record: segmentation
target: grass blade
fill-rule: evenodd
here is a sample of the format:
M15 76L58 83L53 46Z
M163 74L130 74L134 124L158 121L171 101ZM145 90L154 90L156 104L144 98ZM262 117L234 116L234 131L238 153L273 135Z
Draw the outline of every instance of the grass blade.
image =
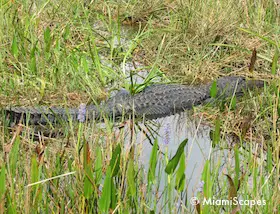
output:
M45 48L46 53L49 53L50 52L51 40L51 32L49 27L48 26L44 32L44 36Z
M211 132L211 137L210 135L212 142L212 147L215 148L218 144L220 141L221 135L220 137L221 131L221 120L219 119L218 118L215 122L215 130Z
M4 165L1 169L0 176L0 201L2 201L2 199L5 193L6 189L5 183L6 181L6 177L5 173L6 173L5 167Z
M266 37L262 36L259 34L251 31L247 29L241 28L238 29L240 30L254 36L256 36L265 41L271 44L272 45L276 46L276 42Z
M279 49L276 47L275 53L273 57L272 64L271 72L274 76L277 72L278 63L279 55Z
M217 94L217 81L214 81L211 86L210 91L210 96L213 98L215 98Z
M234 184L237 191L239 184L240 166L239 152L237 144L234 148L235 162L235 171Z
M112 170L112 177L116 176L118 174L120 167L121 150L121 147L119 143L113 151L112 156L112 157L110 161L110 165Z
M95 157L96 157L94 166L95 176L95 182L96 184L100 184L102 177L102 152L100 147L98 146L97 145L95 152Z

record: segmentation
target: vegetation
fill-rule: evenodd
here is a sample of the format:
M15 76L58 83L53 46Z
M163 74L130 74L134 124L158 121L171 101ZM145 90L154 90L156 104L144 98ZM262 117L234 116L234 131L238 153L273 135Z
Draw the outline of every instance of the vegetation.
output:
M98 103L109 97L111 91L124 87L135 94L156 80L195 84L208 82L224 75L241 75L268 81L266 86L257 93L247 93L245 97L237 101L234 96L228 101L220 101L211 105L194 108L193 115L198 115L213 128L211 137L213 149L201 175L201 188L196 195L200 201L196 206L191 205L186 193L188 175L184 173L187 161L184 150L187 140L183 141L173 158L159 152L157 139L152 139L152 151L147 172L140 163L139 158L141 151L133 131L137 124L133 121L124 121L131 131L131 138L127 140L125 129L118 129L117 124L107 119L103 127L96 121L89 124L76 124L71 122L59 128L64 137L51 138L39 136L36 127L17 126L11 131L5 122L5 115L1 112L0 141L2 146L0 162L0 209L2 213L37 213L143 213L175 212L188 213L192 212L211 213L278 213L280 197L280 165L279 161L280 125L280 92L279 65L280 6L277 0L251 0L235 1L231 0L187 1L88 1L84 0L62 1L0 0L0 106L19 105L74 106L92 101ZM252 200L265 200L265 205L246 206L224 205L202 205L203 198L227 199L234 198ZM221 158L224 148L234 155L230 163L222 163ZM146 70L150 73L140 84L132 80ZM164 192L159 191L160 181L163 177L165 181ZM58 133L57 127L46 127L53 132ZM230 136L232 143L227 143Z

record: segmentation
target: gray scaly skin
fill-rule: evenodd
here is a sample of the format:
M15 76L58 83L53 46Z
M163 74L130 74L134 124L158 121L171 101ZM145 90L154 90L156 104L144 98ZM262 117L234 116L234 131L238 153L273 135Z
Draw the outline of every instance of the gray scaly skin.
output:
M190 109L194 106L207 103L211 100L210 91L212 84L197 86L188 86L177 84L161 84L150 86L145 89L141 92L133 96L132 96L127 92L120 91L106 102L98 107L93 105L84 106L84 112L89 120L102 118L102 115L112 118L118 118L123 115L128 116L133 114L137 117L144 117L147 119L154 119L171 115ZM83 121L80 117L81 109L71 108L68 109L56 107L11 107L5 109L7 115L12 123L17 123L20 121L26 122L26 118L29 116L28 122L35 125L40 124L55 123L60 120L63 121L68 121L69 119ZM259 80L247 80L242 77L232 76L234 77L222 77L217 80L217 98L223 98L232 96L235 92L235 96L242 96L245 91L255 88L259 88L263 87L264 82Z

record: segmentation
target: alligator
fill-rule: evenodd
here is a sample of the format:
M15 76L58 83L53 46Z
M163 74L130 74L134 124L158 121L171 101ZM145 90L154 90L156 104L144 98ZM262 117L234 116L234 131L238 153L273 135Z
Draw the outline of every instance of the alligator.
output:
M190 86L178 84L157 84L146 87L142 92L131 96L130 93L124 90L120 90L117 94L102 104L98 105L89 105L81 104L79 108L72 108L50 107L43 106L33 107L6 107L4 110L6 115L9 119L10 123L15 124L21 122L27 123L32 125L47 124L53 124L59 121L68 121L70 120L84 122L85 120L102 119L104 116L116 119L131 116L144 118L149 120L169 116L193 108L193 106L209 103L214 98L211 95L210 91L213 84L209 82L209 84L197 86ZM215 99L230 97L234 95L237 97L242 96L246 91L263 87L265 81L259 80L248 80L244 77L236 76L220 77L216 81L216 94Z

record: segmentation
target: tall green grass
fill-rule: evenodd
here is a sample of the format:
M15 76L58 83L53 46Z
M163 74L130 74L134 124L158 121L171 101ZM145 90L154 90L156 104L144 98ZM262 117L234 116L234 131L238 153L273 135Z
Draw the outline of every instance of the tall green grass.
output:
M192 212L209 213L225 212L234 213L277 213L279 209L279 87L279 54L280 8L272 1L255 1L247 0L238 2L230 0L222 1L122 1L34 1L25 0L21 1L0 1L0 106L17 105L38 105L77 106L81 103L98 103L107 98L113 89L124 87L134 94L141 91L160 77L164 80L193 84L209 81L221 75L244 75L259 79L270 80L260 94L247 94L245 98L238 101L233 97L230 102L194 109L205 115L205 120L213 125L212 149L201 173L202 187L195 196L201 202L194 206L190 204L190 197L187 193L189 175L185 174L187 163L185 149L188 140L183 141L173 158L159 152L157 139L152 139L153 146L147 171L139 160L139 142L135 142L135 132L129 141L123 128L117 132L112 121L106 120L104 129L95 122L88 124L63 123L60 129L65 133L64 137L53 139L40 137L39 143L29 136L38 134L31 126L11 133L6 124L1 121L0 134L2 149L0 163L0 212L15 213L19 212L32 213L168 213L175 212L188 213ZM201 204L204 198L228 199L236 196L240 199L257 200L266 200L265 206L214 206ZM253 72L249 73L247 65L254 47L257 51L257 59ZM151 71L141 84L133 82L133 77L141 70ZM136 65L129 73L125 72L127 62ZM231 136L236 146L227 144L227 136ZM215 98L215 85L210 92ZM163 179L164 189L159 188ZM223 155L225 148L228 156Z

